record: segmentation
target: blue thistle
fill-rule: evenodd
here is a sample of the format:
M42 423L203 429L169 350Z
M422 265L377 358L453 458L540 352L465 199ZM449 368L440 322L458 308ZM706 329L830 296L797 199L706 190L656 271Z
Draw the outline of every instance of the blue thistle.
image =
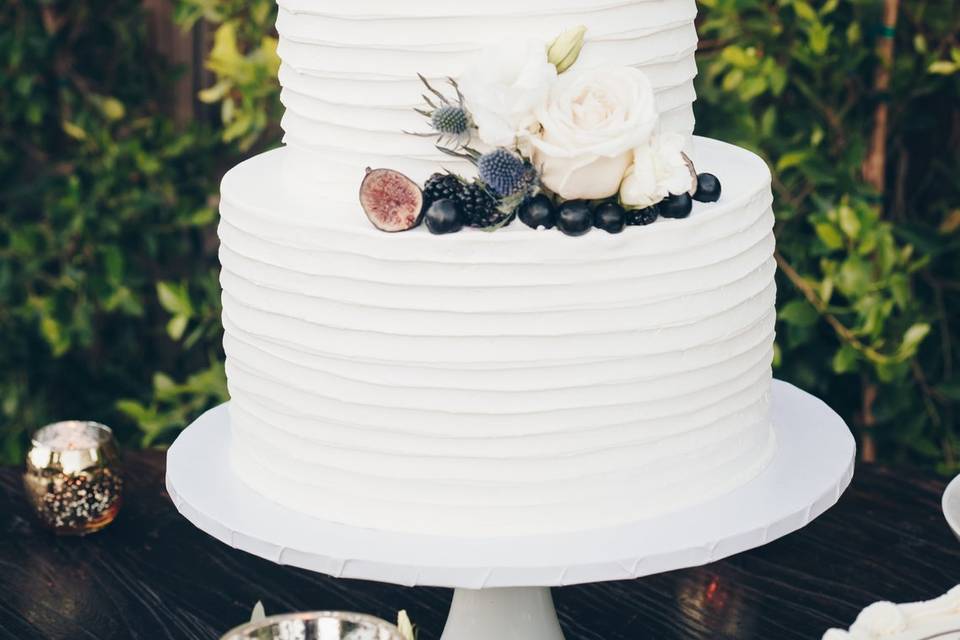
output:
M451 105L444 105L433 111L430 117L432 127L438 132L442 134L454 136L459 136L467 133L470 123L470 119L466 111L462 107Z
M435 138L440 146L450 146L454 151L462 148L469 142L471 129L475 126L469 112L464 103L464 98L455 80L448 77L448 83L454 90L456 94L456 100L449 98L432 86L424 76L417 74L428 92L422 96L427 107L415 107L415 111L426 118L430 125L432 131L423 133L413 132L405 132L422 137Z
M505 197L515 194L529 185L531 171L527 164L518 156L504 148L498 148L477 158L477 165L480 178L500 197Z

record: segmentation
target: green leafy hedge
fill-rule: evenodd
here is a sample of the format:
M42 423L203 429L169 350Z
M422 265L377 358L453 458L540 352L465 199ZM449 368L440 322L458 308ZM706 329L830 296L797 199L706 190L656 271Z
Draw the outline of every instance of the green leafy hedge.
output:
M160 114L159 99L178 72L148 50L141 6L133 0L25 3L16 0L0 8L0 184L0 333L0 459L11 463L21 456L27 429L53 419L78 415L112 423L131 445L163 445L198 412L226 398L221 355L215 233L217 184L225 168L241 157L277 141L279 113L274 3L270 0L177 0L177 19L185 29L202 20L214 34L207 65L215 80L198 95L214 112L210 121L179 128ZM954 2L914 0L901 3L889 92L876 90L877 39L891 33L881 28L882 1L701 0L698 132L755 149L774 168L780 272L777 374L821 395L860 431L868 453L889 462L919 464L947 473L959 471L955 413L960 381L956 376L960 283L960 155L960 114L956 97L960 92L960 16ZM875 125L875 106L884 100L889 106L886 176L882 192L860 177Z

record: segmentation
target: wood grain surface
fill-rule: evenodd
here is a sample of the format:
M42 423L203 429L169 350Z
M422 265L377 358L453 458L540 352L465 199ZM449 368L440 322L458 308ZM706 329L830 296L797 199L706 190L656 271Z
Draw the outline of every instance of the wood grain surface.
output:
M256 600L263 600L268 613L316 609L358 610L390 619L403 607L421 628L421 640L438 639L452 593L445 589L400 587L332 578L274 564L227 547L195 529L176 512L163 488L163 453L128 453L126 502L117 521L104 531L86 538L57 538L34 523L21 490L19 469L0 468L0 639L110 640L211 639L247 619ZM840 504L802 531L764 547L710 565L636 580L554 589L555 601L568 640L710 639L817 640L829 626L847 626L865 605L883 599L903 602L936 597L960 581L960 543L950 533L939 509L943 480L863 465Z

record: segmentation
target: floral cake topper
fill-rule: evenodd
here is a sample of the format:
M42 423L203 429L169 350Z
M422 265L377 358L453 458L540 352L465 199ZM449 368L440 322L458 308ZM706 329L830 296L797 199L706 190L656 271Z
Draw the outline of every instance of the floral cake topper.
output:
M683 218L690 214L693 200L712 202L720 198L720 182L711 174L698 174L684 150L685 135L660 130L653 86L643 71L631 66L577 64L584 45L586 28L578 25L548 43L531 40L507 41L481 52L457 79L448 78L442 87L422 76L424 104L415 110L423 116L430 130L409 134L433 139L439 151L474 163L477 176L470 178L448 172L432 174L422 189L413 181L392 169L369 170L361 186L360 201L372 224L385 231L404 231L424 222L431 233L453 233L467 226L494 231L518 218L532 228L556 228L568 235L582 235L594 227L617 234L627 225L648 225L660 217Z

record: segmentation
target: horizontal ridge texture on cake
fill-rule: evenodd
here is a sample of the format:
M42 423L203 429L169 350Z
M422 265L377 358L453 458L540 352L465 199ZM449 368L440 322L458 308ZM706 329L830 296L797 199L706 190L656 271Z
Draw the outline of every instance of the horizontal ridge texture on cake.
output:
M447 77L457 77L471 58L484 48L510 38L536 39L547 42L565 30L581 24L587 27L587 43L577 65L613 63L638 67L647 74L655 90L662 130L691 135L694 128L693 100L697 38L694 22L697 11L695 0L563 0L559 2L502 0L478 2L369 0L280 0L277 28L280 37L278 53L282 61L279 77L282 88L284 142L304 153L295 166L335 179L349 179L366 166L390 166L421 181L440 164L457 165L435 149L433 141L407 135L403 131L424 131L424 119L412 110L421 104L424 88L416 76L421 73L441 88Z
M763 470L775 450L769 412L775 297L770 173L762 161L742 148L695 137L692 151L698 169L718 174L725 188L719 203L697 204L687 220L664 219L614 235L596 230L580 238L514 224L491 234L472 229L439 238L420 227L402 234L384 234L371 226L356 203L356 181L325 181L321 194L288 181L289 147L262 154L232 169L223 180L220 225L225 345L231 402L232 460L239 476L261 494L292 509L350 525L420 533L476 536L537 534L611 526L688 507L741 486Z

